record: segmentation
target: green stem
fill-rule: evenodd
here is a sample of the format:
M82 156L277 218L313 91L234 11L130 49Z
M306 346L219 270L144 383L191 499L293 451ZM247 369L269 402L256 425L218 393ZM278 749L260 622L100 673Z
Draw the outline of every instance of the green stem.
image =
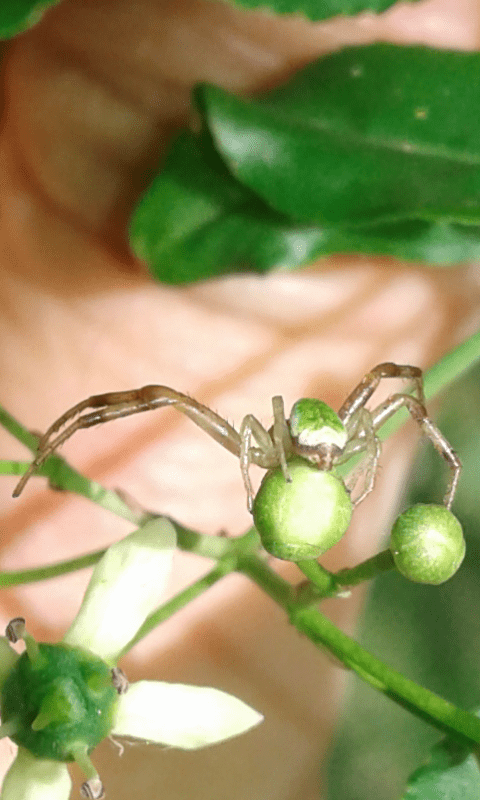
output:
M466 744L480 743L480 719L456 706L407 678L378 659L341 631L317 610L309 608L300 608L290 607L289 612L290 621L316 644L325 648L366 682L417 716Z
M239 554L258 551L259 543L258 534L254 528L250 529L246 534L236 538L216 537L198 533L183 527L174 520L170 519L176 530L178 548L210 559L231 558L237 558ZM22 584L37 582L54 578L64 574L72 572L95 565L105 553L105 549L100 549L75 558L30 569L0 572L0 589Z
M30 465L30 461L24 461L8 460L2 459L0 462L0 474L5 475L20 476L24 474ZM42 466L35 475L42 476L48 476L48 470L45 469L45 466Z
M187 605L204 592L228 574L236 570L237 566L237 558L233 556L221 558L215 567L208 573L196 581L180 592L150 615L147 618L136 634L131 640L123 649L121 655L127 652L143 638L160 624Z
M0 424L15 438L23 444L35 454L38 445L39 437L29 431L23 426L11 415L4 409L0 407Z
M377 554L354 567L349 569L342 569L333 576L335 581L342 586L354 586L362 582L370 580L374 578L381 573L396 567L390 550L387 549Z
M69 465L65 460L56 455L52 455L37 473L48 477L52 487L74 492L83 496L109 511L138 525L142 523L144 515L131 509L116 492L106 489L94 481L88 479ZM38 445L39 437L30 432L25 428L11 415L4 409L0 407L0 424L19 441L35 453ZM11 472L7 472L9 462L4 459L2 473L18 475L17 468L18 462L14 461L10 462L12 466Z
M301 570L315 588L318 599L324 598L333 595L337 592L337 588L336 577L330 572L322 566L315 560L304 560L297 563L297 567Z
M5 588L17 585L41 581L49 579L81 569L95 565L104 553L105 549L89 553L77 558L25 570L11 571L0 573L0 588Z
M474 363L480 359L480 330L479 330L450 351L444 356L425 373L424 385L426 398L428 400L440 392L449 384L457 380L472 367Z
M379 553L350 569L343 569L336 573L331 573L314 560L303 561L296 564L309 580L309 585L301 587L296 596L302 605L310 605L328 597L342 595L342 587L351 587L374 578L379 574L396 567L389 549Z
M467 745L480 742L480 719L457 707L430 691L416 684L382 662L341 631L316 609L305 608L303 604L293 601L291 585L276 574L273 578L269 567L253 555L240 560L239 569L264 590L272 599L286 611L292 624L309 638L317 647L324 648L365 681L427 722L457 738Z
M472 367L474 363L480 359L480 330L474 334L444 356L428 370L424 374L424 386L425 396L427 401L444 390L448 385L457 380ZM391 419L386 422L379 433L379 437L384 440L400 429L408 417L408 412L404 409L400 409Z
M285 609L289 608L289 604L294 601L294 589L290 583L286 581L274 571L263 561L258 557L254 555L247 555L238 559L238 571L245 575L256 583L269 596L277 603Z

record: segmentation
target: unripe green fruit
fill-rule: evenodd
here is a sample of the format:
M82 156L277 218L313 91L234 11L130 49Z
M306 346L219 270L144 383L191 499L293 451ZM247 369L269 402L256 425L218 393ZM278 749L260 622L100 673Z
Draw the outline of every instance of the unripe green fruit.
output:
M415 582L436 585L443 583L455 574L462 562L465 554L465 544L462 528L456 517L444 505L424 504L417 504L403 512L396 520L392 529L390 547L396 567L406 577Z
M288 468L292 481L286 483L281 467L268 471L264 477L254 501L253 518L265 549L278 558L293 561L298 561L317 558L339 541L347 529L352 515L352 502L343 482L331 472L320 470L303 458L294 458L288 462Z

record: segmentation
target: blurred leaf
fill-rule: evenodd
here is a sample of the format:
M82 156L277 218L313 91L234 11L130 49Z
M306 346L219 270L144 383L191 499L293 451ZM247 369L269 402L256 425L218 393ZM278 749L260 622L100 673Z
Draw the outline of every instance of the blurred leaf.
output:
M185 132L172 145L163 172L156 177L135 211L131 225L131 244L136 254L148 263L154 275L165 282L180 283L241 271L265 272L272 269L294 269L324 255L362 253L450 265L480 257L480 117L470 112L480 105L480 54L381 44L347 49L324 58L302 70L290 82L254 101L241 99L213 86L198 87L194 95L205 127L200 136Z
M393 224L357 228L323 227L293 223L287 216L273 210L252 192L240 184L227 170L207 135L197 136L183 131L172 145L162 172L154 180L136 208L130 227L130 242L137 256L145 260L156 279L175 284L204 279L228 273L244 271L263 273L273 269L292 270L319 257L339 253L360 253L392 256L409 260L427 261L445 265L480 258L480 228L444 222L409 221Z
M251 192L240 185L227 171L206 137L199 138L185 132L177 138L169 154L162 173L155 179L137 207L130 227L130 241L136 255L144 259L156 277L167 282L181 283L243 270L266 271L275 266L283 265L292 268L313 257L315 238L310 231L292 228L287 219L273 212Z
M7 39L33 26L39 22L43 15L49 7L59 3L61 0L4 0L0 5L0 38Z
M301 14L312 20L323 20L340 14L347 15L353 15L364 11L381 12L392 6L396 0L231 0L232 4L238 5L247 9L265 9L277 14Z
M437 423L462 459L464 466L453 509L463 525L467 542L467 553L464 563L454 578L441 586L431 587L410 583L394 572L382 576L373 583L361 626L359 637L362 644L408 676L467 710L480 704L480 534L478 467L480 459L480 369L477 367L448 391ZM359 682L352 683L351 693L330 762L328 800L398 800L410 775L427 756L430 748L439 738L439 733ZM446 483L445 464L428 444L417 465L405 506L418 502L440 502ZM465 797L460 783L455 800ZM431 796L437 800L448 800L439 793ZM418 800L431 800L428 795L418 795ZM480 784L477 784L476 800L480 795Z
M274 208L298 221L321 224L353 225L414 219L455 221L465 224L480 224L480 116L473 111L480 107L480 54L380 44L349 48L324 57L298 73L288 83L255 100L239 98L215 86L203 85L196 90L197 103L217 148L232 174Z
M450 740L446 740L433 748L428 763L416 770L409 780L407 789L402 796L402 800L479 800L480 772L475 758Z

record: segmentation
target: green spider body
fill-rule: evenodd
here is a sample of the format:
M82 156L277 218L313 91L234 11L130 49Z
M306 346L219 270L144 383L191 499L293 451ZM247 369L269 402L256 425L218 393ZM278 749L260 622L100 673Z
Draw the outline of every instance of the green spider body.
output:
M347 429L340 419L337 413L323 401L311 398L302 398L293 405L289 419L290 434L296 444L306 447L317 447L321 445L334 445L342 450L345 446L348 438Z

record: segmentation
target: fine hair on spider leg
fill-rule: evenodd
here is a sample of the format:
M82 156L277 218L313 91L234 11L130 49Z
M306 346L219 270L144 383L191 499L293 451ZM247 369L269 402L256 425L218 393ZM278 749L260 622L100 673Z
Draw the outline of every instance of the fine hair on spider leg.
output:
M36 457L15 488L13 496L18 497L31 476L46 460L54 452L77 431L134 414L173 405L224 447L238 457L240 456L240 437L236 430L225 420L206 406L184 394L165 386L149 385L137 390L107 393L90 397L69 409L51 425L40 441ZM85 413L82 412L92 408L96 410ZM59 432L65 425L65 429Z

